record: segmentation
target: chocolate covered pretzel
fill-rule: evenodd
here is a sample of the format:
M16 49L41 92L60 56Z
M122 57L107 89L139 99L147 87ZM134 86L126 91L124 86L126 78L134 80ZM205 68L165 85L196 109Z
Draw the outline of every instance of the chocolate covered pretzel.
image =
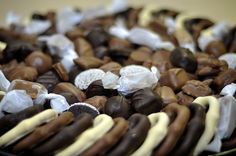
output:
M14 146L13 151L15 153L17 153L21 151L33 148L35 146L41 142L45 140L62 129L65 126L74 120L74 115L70 112L64 112L66 113L62 113L59 117L52 121L44 125L37 128L29 135L25 138L19 142Z
M171 155L175 156L190 155L191 152L196 145L204 130L205 126L205 117L206 115L204 107L198 104L192 103L187 107L190 109L191 113L191 117L188 123L185 131L182 137L181 137L174 150L173 150Z
M157 156L162 156L170 154L173 149L178 141L179 139L182 135L189 120L190 116L190 111L186 106L180 105L176 103L173 103L168 105L162 110L167 113L171 120L172 118L173 120L168 129L168 131L167 135L164 140L158 148L154 151L154 155Z
M53 154L53 152L57 150L67 146L73 143L77 136L78 136L84 131L90 127L92 126L93 118L88 114L85 113L80 115L76 118L74 123L64 128L58 133L50 139L36 148L32 150L31 154L35 156L39 156L47 154L48 155Z
M101 155L104 155L112 146L116 144L119 140L126 132L128 128L128 121L123 118L119 117L114 119L115 124L113 128L103 137L99 140L91 147L83 153L82 152L81 156Z
M134 114L128 119L129 123L129 128L127 132L119 142L116 146L107 153L108 156L126 156L131 154L132 153L142 144L146 137L149 129L151 125L147 117L147 116L139 114Z

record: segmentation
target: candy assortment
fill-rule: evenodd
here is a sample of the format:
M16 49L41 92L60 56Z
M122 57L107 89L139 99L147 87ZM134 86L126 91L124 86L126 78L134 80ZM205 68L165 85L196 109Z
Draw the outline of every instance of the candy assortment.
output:
M129 7L126 2L117 0L109 7L96 8L89 10L78 10L71 8L66 8L58 13L51 11L44 13L33 13L29 23L25 25L21 23L21 18L14 14L7 14L9 28L0 28L0 155L29 155L86 156L99 155L118 156L125 155L140 156L195 155L218 154L225 151L229 153L236 148L236 114L236 27L223 22L215 22L203 17L185 17L182 12L168 9L154 10L150 15L150 21L145 25L140 25L140 14L144 8Z

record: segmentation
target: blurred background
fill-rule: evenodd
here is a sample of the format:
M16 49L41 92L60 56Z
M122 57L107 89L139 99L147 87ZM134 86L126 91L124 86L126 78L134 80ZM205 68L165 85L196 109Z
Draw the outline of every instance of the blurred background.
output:
M172 8L188 13L192 15L209 17L211 19L217 21L221 21L223 20L232 24L236 24L236 0L127 0L130 5L139 6L145 6L146 9L149 10L156 8L164 8L162 7ZM13 11L23 16L24 17L30 15L34 11L44 12L50 9L58 10L63 8L66 6L72 6L77 7L83 9L93 8L99 6L109 5L111 2L111 0L69 0L71 1L65 0L0 0L0 25L5 25L5 16L8 11Z

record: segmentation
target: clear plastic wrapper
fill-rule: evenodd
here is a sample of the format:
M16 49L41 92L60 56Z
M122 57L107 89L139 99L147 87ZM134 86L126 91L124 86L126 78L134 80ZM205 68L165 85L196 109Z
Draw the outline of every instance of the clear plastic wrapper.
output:
M236 91L236 84L234 83L232 83L227 85L221 90L220 95L227 95L234 96L234 95Z
M7 92L7 93L3 98L0 103L0 110L6 112L11 113L15 113L25 109L31 106L33 106L33 101L29 95L27 94L25 90L14 90Z
M108 73L107 71L102 79L102 83L104 88L107 89L117 89L117 85L119 77L111 72L108 71Z
M5 91L5 93L8 89L10 85L10 81L7 80L7 79L1 70L0 71L0 91Z
M42 94L39 96L38 97L34 102L36 104L44 104L46 100L50 100L50 104L51 108L58 112L59 113L60 113L68 109L69 107L69 105L66 100L65 97L62 96L57 94L51 93L49 94Z
M155 70L150 71L150 70L142 66L135 65L132 65L121 68L120 73L121 76L118 81L118 91L125 95L132 93L140 89L148 87L150 88L154 87L157 83L158 79L157 69Z
M21 19L22 19L20 15L14 12L11 11L6 14L6 19L5 20L7 25L16 24L22 24Z

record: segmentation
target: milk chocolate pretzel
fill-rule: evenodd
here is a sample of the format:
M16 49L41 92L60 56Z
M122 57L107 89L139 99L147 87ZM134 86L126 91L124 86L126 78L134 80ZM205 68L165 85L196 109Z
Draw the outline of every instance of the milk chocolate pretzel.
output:
M176 103L173 103L168 105L162 110L167 113L170 118L174 117L173 116L173 114L175 118L171 124L170 124L167 135L161 145L154 151L154 155L157 156L162 156L170 154L171 150L172 151L179 139L182 135L189 120L190 116L190 111L186 106L180 105Z
M43 105L34 105L34 106L27 108L17 113L11 114L6 115L1 118L0 119L0 136L8 131L18 124L19 122L27 118L29 118L38 113L44 110Z
M204 107L198 104L192 103L187 107L190 109L191 113L191 118L188 123L185 131L183 135L180 139L175 148L172 152L171 155L175 156L190 155L191 152L196 145L204 130L205 126L205 117L206 115Z
M198 142L194 150L194 151L193 155L197 155L203 151L204 149L209 143L214 136L214 135L217 130L217 126L220 116L220 105L218 101L215 97L211 96L206 96L204 97L199 97L194 100L193 103L196 103L201 105L205 107L208 106L209 106L208 110L206 114L205 124L205 128L203 133Z
M64 112L66 113L62 113L59 117L52 121L44 125L37 128L28 136L19 142L14 146L13 151L15 153L17 153L21 151L33 148L35 146L41 142L45 140L62 129L65 126L74 120L74 115L70 112Z
M75 155L79 155L90 147L97 141L100 139L113 127L114 123L113 119L109 116L105 114L100 114L102 115L99 115L94 119L93 126L85 131L79 136L77 137L76 141L61 151L56 154L56 156L62 156Z
M0 138L0 147L4 147L9 145L13 143L31 132L38 126L44 123L46 123L56 118L58 114L57 113L55 110L49 109L48 109L28 119L26 119L19 123L19 124L9 131L2 136Z
M83 156L102 155L103 155L114 145L115 145L126 132L128 128L128 121L123 118L119 117L114 119L115 124L113 128L106 134L105 135L104 137L99 140L90 148L80 155Z
M91 116L88 114L85 113L80 115L75 119L74 123L64 128L58 133L49 140L44 143L31 151L31 154L35 156L49 155L53 154L53 152L57 150L67 146L73 143L76 137L91 126L92 126L93 120L92 116Z
M107 156L126 156L131 154L132 153L142 144L146 137L149 129L151 125L147 117L147 116L141 114L135 113L137 114L134 114L128 119L129 123L129 129L127 132L115 147L109 152L108 152Z
M151 155L152 152L155 147L163 140L167 133L168 129L169 122L169 118L167 114L164 112L158 112L160 113L155 113L151 114L148 116L149 120L151 123L152 127L149 129L148 134L144 142L131 156L136 156Z

